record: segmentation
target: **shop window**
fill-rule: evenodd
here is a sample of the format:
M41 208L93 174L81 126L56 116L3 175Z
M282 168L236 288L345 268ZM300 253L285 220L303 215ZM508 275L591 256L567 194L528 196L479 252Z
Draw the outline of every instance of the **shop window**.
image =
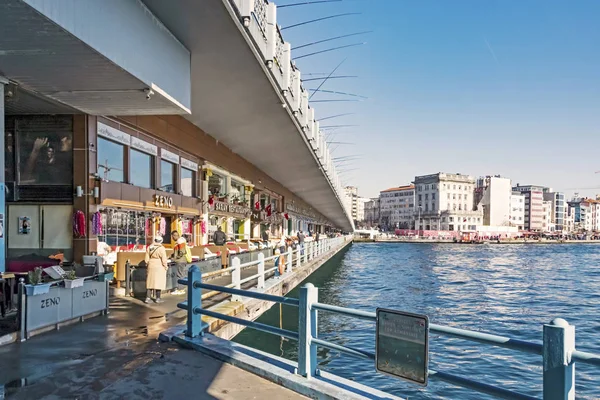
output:
M232 180L231 183L231 190L230 197L232 201L242 202L245 201L245 189L244 184Z
M112 209L106 209L101 211L102 217L102 233L98 235L98 241L105 243L109 246L126 246L132 250L136 248L141 249L152 241L152 224L149 215L143 212L123 211Z
M194 246L193 231L194 233L194 223L192 219L187 219L183 218L181 222L181 231L182 235L186 240L189 246Z
M20 176L19 183L29 185L72 185L73 164L72 143L72 131L66 127L62 130L56 131L52 128L42 129L46 125L36 124L36 119L18 121L18 136L20 168Z
M118 182L124 182L124 157L125 147L122 145L99 137L98 140L97 150L98 168L98 173L100 177L106 180Z
M186 168L181 168L181 181L180 186L182 195L191 197L194 196L194 192L195 172Z
M166 192L175 193L175 169L176 165L170 162L161 159L161 177L159 190Z
M264 210L269 203L269 196L265 194L261 194L260 197L260 205L262 210Z
M136 186L146 188L153 188L153 183L154 157L148 154L132 149L131 148L130 153L129 172L130 170L130 183Z
M227 196L227 180L224 176L217 174L213 173L209 178L208 187L209 185L209 190L210 194L219 197L223 197Z

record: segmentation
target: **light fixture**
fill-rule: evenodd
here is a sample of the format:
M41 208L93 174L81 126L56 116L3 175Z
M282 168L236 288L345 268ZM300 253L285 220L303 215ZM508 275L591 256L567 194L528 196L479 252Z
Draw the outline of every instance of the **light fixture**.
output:
M244 17L243 20L243 24L245 27L249 27L250 25L250 18L248 17Z
M286 104L285 102L281 104L284 109L287 108L287 102Z
M83 197L83 190L81 186L77 186L76 189L76 196L79 198Z

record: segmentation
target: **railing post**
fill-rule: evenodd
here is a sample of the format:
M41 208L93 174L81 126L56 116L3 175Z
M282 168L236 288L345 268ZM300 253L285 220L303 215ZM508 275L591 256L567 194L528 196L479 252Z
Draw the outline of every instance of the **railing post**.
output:
M187 329L185 333L186 336L192 338L202 334L202 324L201 315L195 312L196 308L202 308L202 290L199 288L195 288L194 283L195 281L201 282L201 270L194 264L188 271L187 305L188 306Z
M232 272L232 280L233 288L236 289L241 289L241 283L240 285L241 277L241 267L240 269L241 262L239 258L240 257L234 257L232 260L232 267L234 268ZM237 295L232 295L231 300L232 301L241 301L241 296Z
M571 354L575 349L575 327L570 325L564 319L558 318L543 326L543 400L575 400L575 363L571 363Z
M299 330L298 353L298 374L310 378L316 374L317 364L317 346L311 343L313 337L316 338L318 333L318 325L317 310L312 309L312 304L318 302L318 289L313 284L309 283L300 288L299 305Z
M300 267L302 263L302 254L304 245L302 243L302 248L299 243L297 247L297 256L296 267Z
M265 285L265 278L264 274L265 268L265 263L264 259L265 257L263 253L262 252L258 254L258 262L259 260L257 274L259 275L258 278L258 283L257 287L260 289L264 289Z
M287 250L286 263L287 261L287 272L291 273L292 272L293 262L293 253L291 245Z
M304 263L307 263L308 261L308 247L310 244L310 242L305 242L304 245L303 251Z

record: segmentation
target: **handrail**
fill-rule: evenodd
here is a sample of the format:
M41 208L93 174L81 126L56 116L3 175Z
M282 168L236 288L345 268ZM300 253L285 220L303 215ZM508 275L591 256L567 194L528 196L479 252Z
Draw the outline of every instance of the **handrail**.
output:
M191 307L185 301L177 306L188 310L188 332L199 332L199 330L190 328L190 321L194 321L195 315L204 315L234 323L276 335L299 341L298 372L308 378L318 373L316 362L316 348L321 347L340 352L364 359L374 360L376 356L373 352L337 344L317 337L317 328L314 324L318 321L316 314L319 310L331 312L365 320L376 321L376 313L332 305L318 302L318 289L309 283L300 289L300 298L290 298L251 291L202 283L198 268L190 270L188 278L179 280L180 284L187 284L189 292L204 289L227 293L232 295L274 302L299 307L299 332L293 332L203 309L199 301ZM557 319L544 326L543 343L530 342L503 336L451 327L437 324L430 324L430 331L438 334L489 345L542 356L544 360L544 399L571 399L569 393L574 394L575 381L569 377L574 375L575 361L600 367L600 355L582 351L575 350L575 328L563 320ZM429 370L430 377L469 389L506 399L534 399L534 397L442 371ZM337 238L339 244L344 244L347 238ZM334 243L328 243L334 248Z

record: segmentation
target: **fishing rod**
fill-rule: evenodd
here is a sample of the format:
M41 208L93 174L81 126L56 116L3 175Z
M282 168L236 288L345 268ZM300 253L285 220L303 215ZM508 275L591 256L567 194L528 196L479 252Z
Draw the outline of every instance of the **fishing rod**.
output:
M345 76L333 76L328 79L341 79L354 78L358 78L358 76L352 76L349 75ZM321 78L316 78L302 79L303 82L308 82L312 81L323 80L327 78L323 77ZM304 74L307 75L309 74Z
M292 48L292 50L296 50L307 47L331 41L338 40L344 38L356 36L371 33L374 31L361 31L363 32L358 32L329 38L297 46Z
M281 28L281 31L305 25L330 19L342 17L347 16L357 15L361 15L363 13L358 13L354 12L356 13L344 13L320 18L302 22L284 27Z
M317 91L313 92L309 97L309 99L310 101L316 92L321 89L322 86L326 83L330 76L332 76L347 59L347 58L343 60L334 68L334 69L322 83L317 87Z
M309 91L322 92L322 93L335 94L350 96L354 97L358 97L364 99L368 99L368 97L351 93L335 91L326 90L308 89Z
M319 122L327 120L341 117L351 115L357 114L355 113L343 113L345 114L340 114L326 117L324 118L318 119Z
M295 57L294 59L296 60L308 57L338 50L342 49L347 48L365 45L366 43L367 42L363 42L359 43L356 43L348 45L339 46L332 48L315 52Z
M298 3L294 3L282 5L277 6L277 9L281 9L283 8L300 6L324 3L339 2L344 1L342 0L318 0L314 1L307 1Z

